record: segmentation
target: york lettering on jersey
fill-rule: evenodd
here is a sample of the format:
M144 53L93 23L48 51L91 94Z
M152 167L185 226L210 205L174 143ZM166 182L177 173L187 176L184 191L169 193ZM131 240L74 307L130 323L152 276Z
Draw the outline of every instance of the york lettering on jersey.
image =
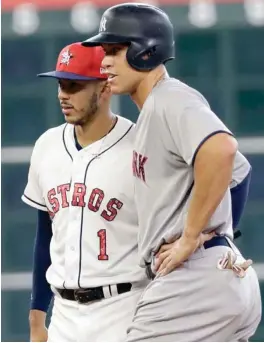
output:
M87 186L81 183L76 183L72 185L69 183L63 184L49 190L47 196L49 202L51 206L52 211L49 211L50 217L53 218L58 211L62 208L69 207L69 203L72 206L85 207L92 212L96 212L101 211L100 215L107 221L112 221L117 217L118 211L122 208L123 204L121 201L116 198L109 199L105 208L101 208L102 202L105 197L104 191L98 188L94 188L88 196L87 193ZM70 195L68 194L72 186L73 188L73 193L71 199L69 199Z
M145 183L145 170L144 168L148 158L147 157L140 154L135 151L133 151L133 159L132 163L133 175L138 178L144 181Z

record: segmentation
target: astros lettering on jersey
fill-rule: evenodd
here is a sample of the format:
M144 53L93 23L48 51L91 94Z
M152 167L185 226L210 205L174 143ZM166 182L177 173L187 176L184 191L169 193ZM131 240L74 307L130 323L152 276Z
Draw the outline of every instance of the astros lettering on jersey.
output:
M131 141L133 134L133 123L119 116L117 123L113 130L108 134L101 149L101 140L77 152L73 136L73 126L69 124L64 124L56 128L50 129L39 138L35 145L31 161L28 183L22 198L24 202L38 209L48 211L52 220L53 235L50 248L52 263L47 273L47 278L50 284L56 287L74 288L99 286L107 284L138 281L145 277L143 270L137 266L137 219L135 205L133 201L133 176L130 170L132 150Z

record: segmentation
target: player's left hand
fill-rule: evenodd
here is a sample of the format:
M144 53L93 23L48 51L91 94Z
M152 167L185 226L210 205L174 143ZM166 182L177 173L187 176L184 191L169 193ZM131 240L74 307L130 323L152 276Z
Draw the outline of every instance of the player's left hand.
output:
M157 273L157 276L162 276L166 275L184 263L199 247L203 245L205 241L212 239L215 235L214 231L211 233L202 233L196 238L190 238L183 235L178 239L174 242L162 245L160 249L156 255L155 265L155 269Z

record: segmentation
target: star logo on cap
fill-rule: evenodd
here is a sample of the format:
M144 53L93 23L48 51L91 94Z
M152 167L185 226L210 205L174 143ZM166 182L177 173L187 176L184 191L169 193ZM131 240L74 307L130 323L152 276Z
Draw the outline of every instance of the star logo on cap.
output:
M67 51L66 51L62 53L62 57L60 62L61 64L65 64L68 65L70 61L70 60L73 56L68 49Z
M101 21L99 31L101 32L102 31L106 31L106 24L107 20L104 16Z

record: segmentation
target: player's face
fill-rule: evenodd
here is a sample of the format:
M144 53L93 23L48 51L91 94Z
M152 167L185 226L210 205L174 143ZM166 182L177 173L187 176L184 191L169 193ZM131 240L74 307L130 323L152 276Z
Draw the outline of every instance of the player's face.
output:
M98 108L99 93L98 88L98 82L90 81L83 81L60 79L59 82L58 92L58 96L60 103L61 108L65 118L66 122L76 125L83 125L93 118L93 115L97 112Z
M126 56L127 51L128 47L123 45L117 44L103 44L102 46L105 52L105 56L101 65L105 68L108 75L108 80L110 84L112 93L117 94L133 94L136 90L139 84L142 80L145 74L137 71L130 66L127 61Z

